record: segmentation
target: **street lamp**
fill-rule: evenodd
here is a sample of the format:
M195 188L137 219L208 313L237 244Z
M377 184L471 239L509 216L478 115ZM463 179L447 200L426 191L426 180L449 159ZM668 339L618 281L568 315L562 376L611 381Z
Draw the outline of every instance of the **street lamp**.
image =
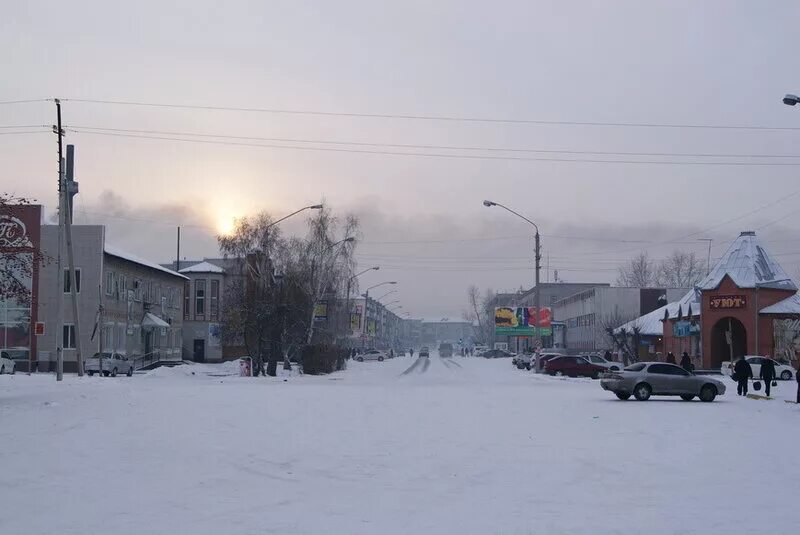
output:
M391 294L396 293L397 293L397 290L392 290L388 292L387 292L381 296L374 299L377 301L379 301L383 298Z
M368 315L367 315L369 300L369 290L385 285L393 285L397 284L397 281L385 281L378 284L372 286L366 289L364 296L365 300L364 307L364 323L362 333L366 335L367 323ZM364 344L366 339L366 336L363 337Z
M791 94L786 94L783 99L783 103L787 105L794 106L799 103L800 103L800 99L797 95Z
M540 290L539 285L540 281L541 259L541 252L540 235L538 227L533 221L513 210L499 203L488 200L484 200L483 205L487 207L492 207L496 206L502 208L533 226L535 230L535 305L536 312L535 325L536 323L535 336L538 343L541 349L541 330L539 326L539 317L541 316L540 305Z
M270 228L287 219L293 216L306 210L318 210L323 208L323 204L318 204L316 205L312 205L304 207L281 218L271 223L265 227L265 230Z

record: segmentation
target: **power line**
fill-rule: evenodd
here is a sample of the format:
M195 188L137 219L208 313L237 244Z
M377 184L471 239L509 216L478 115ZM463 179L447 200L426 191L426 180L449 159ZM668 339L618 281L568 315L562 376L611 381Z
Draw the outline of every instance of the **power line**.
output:
M0 132L0 135L18 135L25 134L48 133L52 133L48 130L30 130L26 131L16 131L4 132Z
M650 152L610 151L599 151L556 149L511 148L505 147L465 146L425 144L383 143L318 139L248 136L191 132L111 128L73 125L67 127L84 131L126 133L226 139L333 145L340 145L410 149L445 150L499 152L590 155L609 156L687 157L730 158L762 158L766 159L783 158L800 158L800 154L758 154Z
M45 128L49 129L52 128L52 125L0 125L0 129L9 129L32 128Z
M653 165L710 166L762 166L795 167L800 166L800 162L706 162L682 161L628 160L613 160L553 158L544 158L463 154L426 153L422 152L402 152L322 147L307 147L271 144L261 144L240 142L197 139L188 139L169 137L79 130L72 127L71 132L82 134L179 142L205 144L252 147L306 151L332 152L417 157L427 157L453 159L515 161L527 161L573 163Z
M25 103L46 102L51 102L54 100L51 98L47 98L43 99L34 99L20 100L0 101L0 105L4 105L19 104Z
M330 116L364 118L395 119L477 123L527 124L546 125L587 126L653 128L666 128L744 130L768 131L772 130L781 131L798 131L800 127L737 125L719 125L687 123L683 124L654 123L611 122L566 121L458 116L411 114L366 113L270 108L242 107L214 105L197 105L173 103L157 103L137 101L104 100L98 99L74 99L66 98L61 101L97 104L198 110L246 112L297 115Z

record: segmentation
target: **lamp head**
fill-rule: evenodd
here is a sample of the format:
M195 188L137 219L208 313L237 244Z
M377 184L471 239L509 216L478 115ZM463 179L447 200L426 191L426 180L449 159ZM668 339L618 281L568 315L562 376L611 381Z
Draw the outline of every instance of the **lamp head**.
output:
M796 95L790 94L786 94L784 98L783 99L783 103L787 105L794 106L800 102L800 98Z
M484 200L483 203L483 205L487 207L491 207L496 205L496 203L488 200Z
M315 204L317 205L312 205L307 208L311 209L315 209L316 210L324 208L322 204Z

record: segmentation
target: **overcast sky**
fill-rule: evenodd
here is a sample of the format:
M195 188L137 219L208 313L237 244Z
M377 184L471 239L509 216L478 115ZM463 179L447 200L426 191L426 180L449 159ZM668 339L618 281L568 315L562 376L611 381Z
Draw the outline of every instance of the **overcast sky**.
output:
M644 249L657 259L678 248L706 255L705 238L712 238L717 257L741 229L756 229L790 274L799 275L800 165L689 165L685 162L800 163L800 110L781 104L783 93L800 91L797 2L708 1L518 2L414 1L390 2L220 2L195 0L184 2L140 2L121 8L114 2L15 2L4 5L0 21L1 101L52 97L325 112L579 122L791 127L799 130L761 130L608 126L432 120L145 107L64 101L64 125L76 128L66 139L77 146L77 222L108 223L110 241L159 262L175 259L174 225L185 224L183 251L188 258L217 255L213 234L233 218L265 209L279 216L323 199L336 211L361 214L365 241L358 250L363 265L379 264L382 270L365 275L362 286L397 279L397 298L416 318L460 317L468 284L507 290L532 285L532 239L529 227L499 209L482 207L484 197L506 204L539 223L550 281L556 268L564 280L613 282L618 263ZM57 169L55 135L42 133L0 135L1 189L55 205ZM570 151L581 153L506 152L243 140L239 142L283 147L258 147L90 134L89 127L317 141ZM53 103L0 104L0 126L54 124ZM480 156L490 159L290 149L294 147ZM590 155L586 152L742 155L737 157ZM540 161L535 158L684 162L676 164ZM287 232L302 231L302 218L286 225ZM745 155L795 155L799 158L750 158ZM3 129L0 134L35 129Z

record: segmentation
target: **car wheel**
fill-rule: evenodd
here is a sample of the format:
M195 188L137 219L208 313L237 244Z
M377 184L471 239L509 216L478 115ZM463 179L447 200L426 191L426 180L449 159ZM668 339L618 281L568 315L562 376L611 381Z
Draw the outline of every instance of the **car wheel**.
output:
M712 402L715 398L717 394L717 390L715 386L708 384L702 387L700 391L699 397L701 401L706 402Z
M358 357L356 360L359 362L363 362L364 361L363 357Z
M786 370L782 372L780 378L783 380L789 380L792 378L792 374L790 371Z
M117 368L114 368L111 373L112 378L117 376Z
M530 366L529 364L525 366L525 369L529 371L531 370L531 364Z
M598 371L594 371L591 376L592 379L599 379L600 374L599 373Z
M381 356L379 356L377 360L379 361L383 361L385 359Z
M691 401L694 397L694 395L686 394L682 394L684 395L680 395L681 399L685 401Z
M650 397L652 393L652 389L649 384L645 383L639 383L634 389L633 396L639 401L647 401Z
M618 398L619 399L624 401L629 399L631 396L632 395L628 393L616 392L615 394Z
M94 371L89 371L87 372L90 377L92 377L94 375Z
M103 371L102 374L104 377L108 377L109 376L109 372L107 371Z
M133 373L133 367L131 366L128 371L126 375L129 377L132 377Z
M564 373L560 371L558 371L554 373L555 376L560 377L564 376Z

